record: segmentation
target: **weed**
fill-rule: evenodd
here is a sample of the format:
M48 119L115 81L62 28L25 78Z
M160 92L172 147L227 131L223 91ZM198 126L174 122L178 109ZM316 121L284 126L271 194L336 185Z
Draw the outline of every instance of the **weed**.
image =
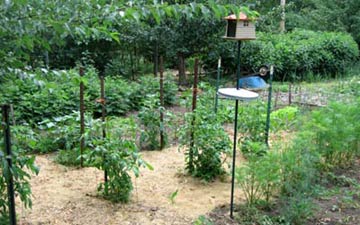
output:
M169 199L171 202L171 204L174 204L175 202L175 198L177 197L178 193L178 188L177 190L169 195Z
M204 216L203 215L199 216L194 222L193 225L213 225L213 223Z

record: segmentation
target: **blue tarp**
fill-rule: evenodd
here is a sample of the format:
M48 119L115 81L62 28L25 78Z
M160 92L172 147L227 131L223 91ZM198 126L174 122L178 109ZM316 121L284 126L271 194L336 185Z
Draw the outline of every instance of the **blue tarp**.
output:
M265 89L267 86L266 82L260 77L258 76L251 76L249 77L240 78L239 80L240 86L240 88L251 89Z

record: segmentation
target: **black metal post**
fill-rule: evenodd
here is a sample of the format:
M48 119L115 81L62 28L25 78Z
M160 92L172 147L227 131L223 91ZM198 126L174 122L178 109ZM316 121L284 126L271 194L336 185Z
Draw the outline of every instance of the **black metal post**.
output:
M83 167L83 154L85 146L85 140L84 136L85 130L85 120L84 116L85 110L84 97L84 82L81 80L80 83L80 123L80 163L81 167ZM82 79L82 78L84 74L84 68L81 66L80 65L79 72L80 78Z
M234 192L235 178L235 174L236 154L237 139L238 115L238 110L239 100L236 100L235 109L235 113L234 132L233 153L232 172L231 194L230 213L230 218L234 219L233 218L234 202ZM240 75L240 57L241 41L238 41L237 54L237 80L236 87L238 91L240 88L240 81L239 83Z
M239 100L236 100L235 109L235 114L234 133L233 148L233 152L232 171L232 177L231 190L231 194L230 213L230 217L233 218L234 199L234 195L235 177L235 167L236 159L237 133L237 128L238 114L238 110Z
M273 70L273 66L271 66L270 71L269 87L268 92L268 98L267 115L266 121L265 136L266 140L265 141L268 147L269 145L269 138L270 120L271 106L272 92L272 88Z
M105 83L104 76L100 76L100 80L101 96L102 113L102 122L105 123L106 119L106 112L105 89ZM102 131L102 136L105 141L106 138L106 129L105 124L103 124ZM107 171L108 170L104 169L104 182L106 183L108 182L108 178ZM104 154L104 161L106 161L106 157Z
M5 155L7 163L8 168L3 169L8 171L8 177L6 177L7 183L8 198L9 204L9 220L11 225L16 225L16 217L15 204L14 189L14 185L12 173L12 157L11 146L10 127L9 116L10 106L8 105L3 105L2 108L2 113L4 132L4 146L6 155Z
M239 91L240 87L240 75L241 77L240 73L241 71L240 68L241 70L240 65L240 57L241 53L240 55L241 51L240 53L241 47L241 41L238 41L237 52L237 84L236 82L237 86L236 87Z

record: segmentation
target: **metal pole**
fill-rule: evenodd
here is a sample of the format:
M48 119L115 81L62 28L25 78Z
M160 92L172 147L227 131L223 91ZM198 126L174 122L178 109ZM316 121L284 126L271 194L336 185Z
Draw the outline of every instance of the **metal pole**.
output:
M233 152L232 171L232 176L231 191L231 195L230 212L230 216L233 220L234 195L235 176L235 171L236 155L237 137L237 128L238 114L238 110L239 100L236 100L235 109L235 114L234 133L233 148Z
M16 225L16 218L15 203L14 190L14 186L12 172L12 161L11 144L10 129L9 114L10 106L8 105L3 105L2 108L2 113L4 133L4 146L6 155L5 157L7 162L8 168L3 169L8 171L7 184L8 197L9 205L9 216L10 224L12 225Z
M160 94L160 147L161 151L165 146L164 131L164 106L164 90L163 79L164 81L163 74L164 70L163 65L163 58L164 57L160 56Z
M237 52L238 52L237 55L237 85L236 87L239 91L240 87L240 70L241 72L240 67L240 53L241 45L241 41L238 41Z
M216 86L216 90L215 105L215 113L217 113L218 103L218 92L220 79L221 69L221 56L218 61L217 73Z
M269 145L269 141L268 143L269 138L270 120L271 105L272 93L272 87L273 71L273 67L271 64L270 69L270 76L269 83L268 98L267 115L266 121L265 136L266 140L265 141L267 145L268 147Z
M193 112L192 118L191 129L190 140L189 159L189 172L192 173L194 169L193 164L193 159L194 137L194 131L195 121L196 117L195 114L197 99L197 91L198 73L198 58L195 59L194 70L194 77L193 90L192 109L192 114Z
M85 122L84 113L85 109L84 102L84 82L81 80L80 83L80 136L81 134L80 139L80 164L82 168L83 166L83 153L85 146L85 141L84 137L85 129ZM79 72L80 78L82 79L82 78L84 74L84 68L81 66L80 65Z
M235 174L236 153L237 139L237 138L238 110L239 100L236 100L235 109L235 115L234 132L233 153L232 170L232 174L231 193L230 214L230 218L232 218L233 220L234 196ZM240 81L239 83L240 75L240 57L241 41L238 41L238 45L237 52L238 50L237 57L237 85L236 87L239 91L240 87Z
M104 76L100 76L101 96L102 113L102 120L103 124L102 131L102 136L105 141L106 138L106 128L104 122L105 124L106 118L106 112L105 89L105 85ZM107 171L108 170L104 169L104 180L106 184L108 182L108 178ZM106 161L106 157L104 154L104 161Z

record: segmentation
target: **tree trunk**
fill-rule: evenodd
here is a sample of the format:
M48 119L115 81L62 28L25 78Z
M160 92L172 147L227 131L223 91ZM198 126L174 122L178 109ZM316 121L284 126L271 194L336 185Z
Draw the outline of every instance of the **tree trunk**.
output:
M179 77L179 85L185 85L187 80L185 64L185 59L184 55L179 53L178 56L178 67L179 75L178 73Z
M285 12L286 0L281 0L280 3L282 11L281 14L280 28L280 32L284 33L285 31Z
M154 67L153 69L154 77L157 77L158 71L158 58L159 60L158 51L158 43L156 42L154 46L154 53L153 55Z

